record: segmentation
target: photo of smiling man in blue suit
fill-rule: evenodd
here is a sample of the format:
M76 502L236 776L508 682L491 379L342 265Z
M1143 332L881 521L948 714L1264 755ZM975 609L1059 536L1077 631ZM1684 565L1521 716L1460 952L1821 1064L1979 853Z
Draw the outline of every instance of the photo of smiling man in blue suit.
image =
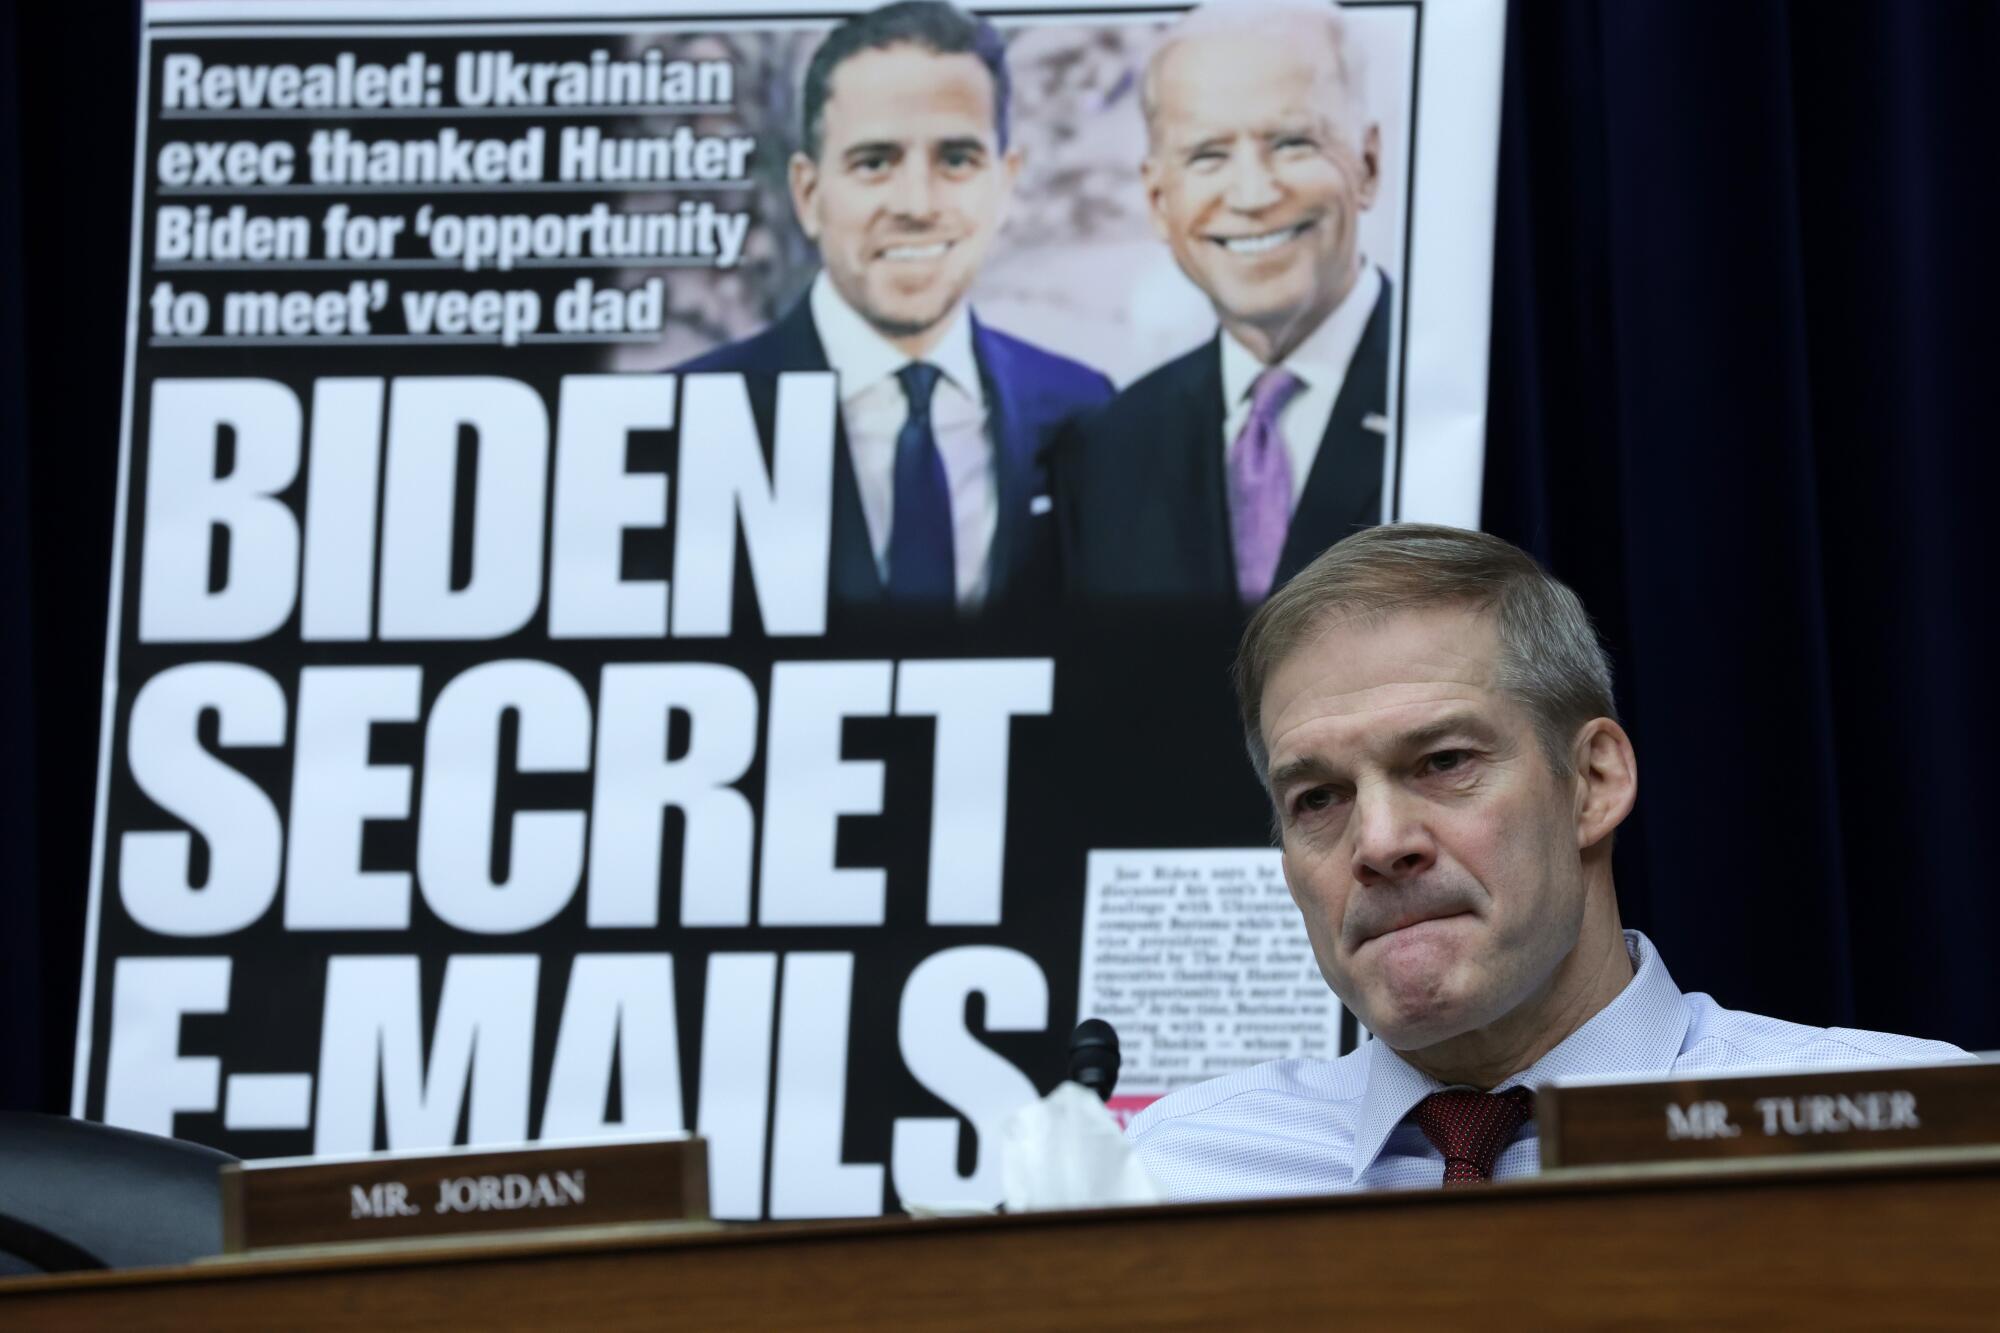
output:
M1257 1L1198 8L1165 34L1145 72L1142 103L1148 140L1142 175L1151 221L1183 273L1208 298L1220 327L1215 337L1130 384L1111 404L1078 420L1052 463L1066 582L1084 598L1169 601L1230 599L1252 607L1340 537L1382 520L1393 285L1359 249L1359 216L1374 205L1382 181L1382 133L1366 112L1360 62L1336 5Z
M842 441L836 449L830 587L832 603L974 611L1004 602L1041 602L1053 591L1053 532L1043 454L1061 422L1111 397L1112 386L1099 372L987 327L974 318L967 296L1005 214L1022 159L1008 144L1009 81L1003 42L990 25L936 0L911 0L855 16L832 31L808 64L802 96L802 146L789 161L789 188L800 225L819 249L822 267L805 298L768 329L680 366L682 372L832 370L838 374Z

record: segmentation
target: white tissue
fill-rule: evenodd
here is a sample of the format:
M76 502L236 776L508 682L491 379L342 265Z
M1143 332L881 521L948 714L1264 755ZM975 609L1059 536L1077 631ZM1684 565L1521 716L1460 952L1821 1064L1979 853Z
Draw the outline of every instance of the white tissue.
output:
M1119 1125L1096 1094L1074 1082L1063 1082L1047 1097L1023 1107L1008 1120L1002 1135L1002 1182L1004 1203L1009 1212L1122 1205L1160 1202L1164 1197L1126 1141Z

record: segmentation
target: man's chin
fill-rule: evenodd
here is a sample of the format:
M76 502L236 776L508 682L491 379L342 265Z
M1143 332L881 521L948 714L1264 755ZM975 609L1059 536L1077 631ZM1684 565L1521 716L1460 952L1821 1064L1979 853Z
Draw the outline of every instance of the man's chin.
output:
M1217 288L1210 295L1219 318L1231 324L1259 329L1275 342L1298 342L1308 335L1331 312L1317 308L1310 292L1302 295L1289 290L1294 284L1286 283L1283 290L1273 290L1274 284L1245 289Z
M1397 974L1393 971L1374 978L1356 1015L1376 1037L1398 1051L1420 1049L1453 1038L1480 1025L1481 1016L1471 998L1446 968Z
M886 338L895 339L917 338L936 330L951 313L951 307L947 306L941 311L908 311L876 307L864 312L869 324Z
M916 337L935 329L951 317L965 295L965 291L943 284L912 291L875 290L862 313L871 325L888 337L901 338Z
M1376 1023L1366 1023L1374 1037L1398 1052L1420 1051L1440 1044L1473 1030L1479 1023L1459 1011L1445 1009L1419 1013L1395 1012Z

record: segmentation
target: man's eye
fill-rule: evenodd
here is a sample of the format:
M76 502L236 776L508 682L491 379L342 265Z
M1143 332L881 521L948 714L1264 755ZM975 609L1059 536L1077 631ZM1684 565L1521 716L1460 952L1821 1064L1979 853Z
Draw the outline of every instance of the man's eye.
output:
M1425 757L1424 764L1428 772L1440 773L1449 772L1462 768L1469 762L1470 756L1466 751L1449 750L1434 753Z
M1328 808L1334 803L1334 796L1329 788L1319 787L1303 792L1297 801L1297 807L1302 812L1319 812Z
M879 174L889 168L891 164L888 155L870 155L854 158L851 165L858 174Z
M949 169L962 171L978 168L982 159L980 154L973 150L946 150L942 155L943 165Z

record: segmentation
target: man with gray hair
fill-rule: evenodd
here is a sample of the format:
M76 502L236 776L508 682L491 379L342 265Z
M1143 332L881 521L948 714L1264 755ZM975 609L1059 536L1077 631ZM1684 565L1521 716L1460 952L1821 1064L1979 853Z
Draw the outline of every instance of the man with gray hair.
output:
M1965 1054L1948 1044L1849 1029L1821 1029L1725 1009L1704 994L1682 994L1645 936L1621 927L1612 870L1612 835L1634 806L1638 776L1633 744L1615 716L1609 664L1578 598L1508 542L1480 533L1414 523L1370 528L1331 547L1270 598L1247 626L1234 673L1250 756L1273 804L1284 873L1327 983L1376 1038L1336 1061L1282 1060L1182 1090L1154 1104L1132 1123L1129 1136L1154 1177L1174 1198L1201 1199L1465 1183L1534 1173L1539 1164L1531 1091L1556 1077L1618 1073L1668 1077L1732 1067L1944 1060Z
M1079 418L1055 454L1053 483L1069 584L1084 597L1145 600L1222 599L1253 605L1332 540L1382 517L1392 285L1359 250L1359 219L1374 203L1381 179L1381 134L1366 112L1360 59L1335 4L1255 0L1197 8L1168 32L1147 65L1142 92L1149 147L1141 169L1152 223L1186 276L1208 296L1221 327L1214 338L1136 381L1112 402Z

